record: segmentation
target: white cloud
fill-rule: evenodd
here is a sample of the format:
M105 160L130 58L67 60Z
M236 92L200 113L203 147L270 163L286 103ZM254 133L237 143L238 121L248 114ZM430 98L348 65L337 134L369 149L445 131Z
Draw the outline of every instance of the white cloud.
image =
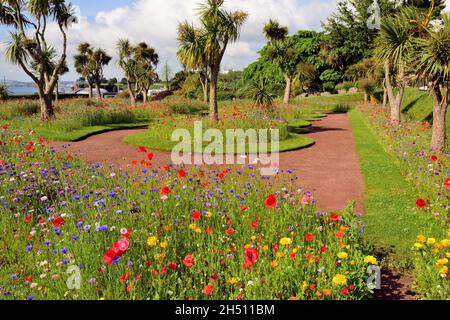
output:
M68 34L69 41L68 50L68 66L72 67L72 57L75 53L77 45L81 42L88 42L95 46L105 48L113 57L117 56L115 46L118 39L126 37L135 42L145 41L155 47L160 56L161 65L167 60L174 71L179 69L179 65L176 59L177 44L176 37L176 30L178 23L184 20L196 21L195 12L200 0L138 0L133 5L120 7L110 11L99 12L96 16L94 21L88 21L86 17L81 16L78 25L70 30ZM257 53L265 43L262 33L263 25L272 17L289 26L291 32L301 29L309 29L320 30L322 21L332 12L335 7L336 0L226 0L226 6L230 9L241 9L246 11L251 15L242 30L241 38L238 42L229 46L222 67L224 68L241 69L258 57ZM121 77L121 73L116 64L115 58L107 68L105 73L107 77ZM54 25L49 30L49 36L57 47L60 42L60 34ZM78 77L73 70L63 78L67 80ZM0 61L0 72L6 72L7 67L4 62Z

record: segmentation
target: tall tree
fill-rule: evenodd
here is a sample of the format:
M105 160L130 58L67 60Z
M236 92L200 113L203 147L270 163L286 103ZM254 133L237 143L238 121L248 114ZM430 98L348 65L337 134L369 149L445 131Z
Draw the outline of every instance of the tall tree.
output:
M228 44L237 41L240 35L240 31L248 16L247 12L239 11L235 11L231 12L224 9L224 0L206 0L206 2L200 5L198 9L198 14L201 25L198 31L205 44L205 52L207 59L207 63L211 74L210 93L210 114L213 119L218 120L218 111L217 88L221 63L227 48Z
M88 43L83 43L78 46L78 54L74 56L74 64L77 72L87 79L88 84L89 88L89 98L92 98L93 94L92 93L92 82L95 82L97 91L98 98L101 99L101 81L103 78L103 70L104 66L108 65L112 58L107 54L105 50L98 48L97 49L93 47Z
M0 2L0 24L6 25L16 30L9 33L11 38L6 50L6 56L7 60L20 66L36 85L41 103L41 121L48 121L55 116L53 104L53 95L60 73L66 63L67 37L66 31L70 24L77 21L73 15L72 5L63 0L9 0ZM55 49L48 44L47 34L48 24L53 21L56 23L58 29L61 36L62 49L59 57L54 56L52 61L53 67L49 67L48 53Z
M178 60L188 69L194 72L198 73L200 82L203 90L203 101L207 104L209 101L208 93L209 85L208 86L209 78L208 57L206 53L206 37L202 36L201 30L197 29L191 24L184 22L178 25L178 33L179 49L177 53Z
M170 85L170 81L172 74L171 68L170 67L167 61L166 61L162 69L162 80L164 80L167 91L168 90Z
M428 80L428 85L430 93L433 99L433 128L431 145L431 149L437 152L445 153L447 140L446 127L447 111L450 100L450 14L443 14L443 24L437 27L427 28L426 36L420 37L417 41L417 46L418 52L414 54L418 59L416 66L417 70L421 77Z
M135 46L127 39L120 39L117 45L119 53L119 65L122 69L124 71L131 102L132 105L136 105L136 95L141 92L145 101L147 98L147 93L150 86L153 82L156 76L155 70L159 60L158 54L156 53L155 49L142 42Z

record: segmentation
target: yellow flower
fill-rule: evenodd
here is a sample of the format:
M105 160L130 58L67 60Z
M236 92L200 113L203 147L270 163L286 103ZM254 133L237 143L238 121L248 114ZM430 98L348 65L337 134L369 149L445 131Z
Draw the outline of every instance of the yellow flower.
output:
M437 266L444 265L448 264L448 259L444 258L445 259L441 259L437 260Z
M252 236L251 239L253 241L257 240L256 239L256 236Z
M270 262L271 267L275 269L276 268L278 267L278 262L275 260L274 260Z
M202 232L201 228L197 227L194 231L197 233L201 233Z
M161 249L162 248L166 248L168 246L168 242L166 241L162 242L160 244Z
M445 239L443 240L439 243L443 246L441 247L445 247L449 246L450 242L450 241L449 239Z
M417 241L423 243L426 241L426 237L422 235L418 235L416 238Z
M197 227L195 223L193 223L189 225L189 229L191 230L195 230Z
M286 255L282 252L277 252L277 257L280 257L281 258L285 256Z
M302 291L306 291L308 287L308 286L305 280L302 285Z
M347 279L344 275L340 274L338 274L334 276L332 280L333 284L338 285L346 285L347 283Z
M283 245L288 245L292 244L292 239L288 238L283 238L280 240L280 244Z
M368 264L372 264L375 265L377 264L377 260L374 256L368 255L370 256L366 256L364 259L364 262Z
M292 251L293 254L296 254L298 251L297 247L296 249L295 247Z
M238 279L234 277L227 279L226 283L227 282L229 284L236 284L238 281Z
M432 245L436 243L436 239L434 238L428 238L427 240L427 244L430 245Z
M205 216L208 218L211 218L213 215L213 213L209 212L207 212Z
M269 249L270 248L266 245L265 246L264 245L262 249L264 250L262 251L268 251Z
M434 254L438 254L439 253L439 249L435 248L434 248L430 251Z
M450 253L446 253L446 257L450 259Z
M337 255L339 259L344 259L348 258L348 254L345 252L339 252Z
M293 301L298 300L297 297L293 296L292 295L289 299L288 297L288 300Z
M448 267L446 266L444 266L440 268L439 271L440 275L444 277L446 277L448 273Z
M318 291L316 291L315 295L318 299L319 298L322 296L322 293Z
M348 263L353 266L357 263L353 260L352 260Z
M422 243L416 242L414 245L415 248L418 249L422 249L424 245Z
M156 245L158 240L157 239L155 236L151 236L153 237L149 237L147 240L148 247L149 246L154 246Z

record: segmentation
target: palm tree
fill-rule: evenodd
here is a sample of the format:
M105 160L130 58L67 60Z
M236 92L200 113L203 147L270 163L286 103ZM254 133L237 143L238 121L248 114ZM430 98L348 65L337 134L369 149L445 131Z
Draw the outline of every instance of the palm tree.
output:
M269 82L266 78L261 78L261 81L256 80L252 81L249 86L248 90L248 94L253 101L255 106L259 107L269 114L273 112L274 94Z
M101 81L103 78L103 70L104 66L108 65L112 58L106 53L106 51L100 48L94 48L88 43L83 43L78 46L78 54L74 56L74 64L77 71L79 73L85 78L86 78L89 86L89 98L92 98L92 80L95 82L97 91L98 98L101 99Z
M199 74L199 78L203 89L203 99L205 103L209 103L208 93L209 81L208 58L206 54L205 43L206 38L201 35L201 30L197 29L191 24L184 22L178 25L178 33L179 49L177 53L178 60L187 68Z
M141 92L144 102L147 102L148 98L148 91L151 85L155 82L157 75L155 71L159 61L159 57L154 48L150 47L149 45L144 42L140 42L134 49L134 55L136 62L136 76L137 90Z
M267 53L269 60L276 64L279 67L283 74L285 79L285 90L283 102L286 104L290 102L291 89L293 80L297 72L300 60L293 46L292 38L288 37L288 28L280 25L278 21L274 20L270 20L264 27L263 33L269 42L267 49Z
M213 119L218 120L218 114L217 87L221 63L229 43L236 42L239 38L241 28L247 19L248 13L241 11L228 11L223 8L224 0L206 0L206 3L200 5L198 9L198 14L201 22L201 26L198 32L203 39L205 45L204 52L207 58L207 63L211 74L210 89L210 114Z
M417 46L418 52L414 55L419 58L416 64L416 68L420 76L428 80L429 91L433 99L433 129L432 134L431 149L437 152L445 153L447 137L446 132L446 122L447 108L450 101L450 34L450 14L443 14L443 24L435 28L428 28L425 37L417 38Z
M383 63L385 78L384 82L390 105L391 111L391 123L398 123L400 120L400 111L404 93L405 85L405 68L407 64L408 51L411 47L411 38L412 26L402 17L398 15L393 17L387 17L383 20L380 33L376 40L376 44L375 55L378 61ZM394 84L391 73L393 69L397 71ZM395 88L397 93L393 92Z
M47 121L54 117L53 99L53 95L59 76L59 74L65 64L67 47L67 38L66 31L71 23L76 22L76 20L73 16L73 9L71 5L67 4L65 0L9 0L0 2L0 24L6 25L15 29L15 31L9 33L11 38L6 49L6 57L9 62L19 65L32 80L36 84L41 103L41 117L42 121ZM48 60L48 55L51 50L47 42L47 36L48 25L53 19L62 37L62 52L57 60L55 56L52 60Z

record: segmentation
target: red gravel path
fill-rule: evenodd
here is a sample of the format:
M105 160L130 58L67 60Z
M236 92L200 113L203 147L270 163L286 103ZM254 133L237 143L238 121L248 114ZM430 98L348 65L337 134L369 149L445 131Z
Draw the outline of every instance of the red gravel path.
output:
M299 183L304 190L312 192L318 201L320 208L324 210L341 210L351 201L357 201L357 210L364 211L363 194L364 186L358 157L349 121L346 114L333 114L319 121L314 123L308 136L315 140L316 144L312 147L296 151L282 153L280 157L280 165L282 169L293 169L299 177ZM98 162L102 164L113 164L126 165L137 159L142 159L142 153L138 153L137 148L124 144L121 140L129 134L146 131L139 128L139 130L126 130L114 131L93 136L83 141L70 143L68 151L83 160L90 162ZM154 155L153 166L161 166L170 162L170 152L153 151ZM58 148L67 143L53 142L52 145Z

